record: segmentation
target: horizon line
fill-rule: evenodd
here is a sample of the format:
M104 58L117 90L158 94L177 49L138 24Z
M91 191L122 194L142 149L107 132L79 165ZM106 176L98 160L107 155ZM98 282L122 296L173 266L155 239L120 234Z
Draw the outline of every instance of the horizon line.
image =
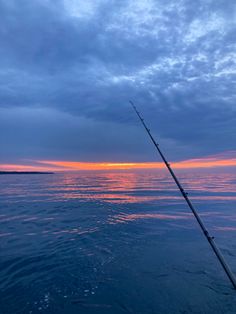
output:
M161 169L165 168L164 162L96 162L87 162L56 160L28 160L28 163L12 164L0 164L0 171L48 171L61 172L65 171L98 170L124 170L147 169ZM201 158L190 159L174 162L170 162L171 166L175 169L182 169L211 168L234 167L236 166L236 158L222 158L222 156L209 156Z

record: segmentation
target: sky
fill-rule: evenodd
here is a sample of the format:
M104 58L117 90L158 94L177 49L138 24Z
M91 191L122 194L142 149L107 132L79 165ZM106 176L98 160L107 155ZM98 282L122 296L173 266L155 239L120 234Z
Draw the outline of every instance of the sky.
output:
M160 162L153 146L148 138L129 103L130 99L134 102L169 160L176 163L196 160L206 162L210 159L218 160L218 164L236 165L236 87L236 0L65 0L0 0L0 169L25 169L23 167L64 166L68 168L85 163L107 165L154 162Z

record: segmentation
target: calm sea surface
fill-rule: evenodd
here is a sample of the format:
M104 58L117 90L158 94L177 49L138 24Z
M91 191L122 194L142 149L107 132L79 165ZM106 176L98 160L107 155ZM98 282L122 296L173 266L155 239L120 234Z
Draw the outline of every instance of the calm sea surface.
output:
M35 175L0 175L0 314L21 314L36 313L69 314L81 313L90 314L122 313L149 314L183 313L230 314L236 313L236 294L196 223L168 174L155 172L84 172L73 174ZM214 236L226 259L236 275L236 173L179 172L180 179L210 232Z

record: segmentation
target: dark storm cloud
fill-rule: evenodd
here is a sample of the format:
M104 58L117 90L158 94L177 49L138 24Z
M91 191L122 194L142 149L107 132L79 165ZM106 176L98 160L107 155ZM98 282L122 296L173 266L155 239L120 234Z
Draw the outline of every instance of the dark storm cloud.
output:
M128 105L128 99L134 100L142 111L155 134L173 158L186 158L236 149L234 140L235 128L235 89L236 57L235 44L236 18L235 1L208 0L196 1L165 1L160 0L112 1L102 0L94 1L70 0L60 1L0 0L0 104L1 110L0 143L4 150L4 158L40 158L98 160L154 160L153 151L149 146L135 117Z

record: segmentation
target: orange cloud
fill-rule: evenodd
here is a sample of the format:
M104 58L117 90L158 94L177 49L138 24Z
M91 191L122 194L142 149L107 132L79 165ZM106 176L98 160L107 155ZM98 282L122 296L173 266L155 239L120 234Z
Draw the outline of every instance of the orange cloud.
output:
M161 169L166 166L161 162L153 162L131 163L93 163L79 162L57 161L39 161L39 163L56 166L62 167L68 170L107 170L138 169ZM236 166L236 158L228 159L223 159L219 160L215 158L205 158L201 159L193 159L184 161L176 162L171 163L171 166L176 169L204 168Z
M159 168L163 168L163 167L162 163L147 163L149 162L143 163L110 163L106 162L102 163L98 163L78 162L58 161L44 161L40 160L42 161L38 161L39 163L56 166L61 167L62 167L67 170L109 170L136 169L142 169Z
M221 167L236 166L236 158L226 159L219 159L212 157L214 158L210 158L194 159L188 160L175 163L173 163L173 168L204 168Z
M0 164L0 170L13 171L66 171L89 170L111 170L152 169L161 169L165 167L164 162L149 162L131 163L123 162L125 163L97 162L83 162L65 161L43 160L39 160L35 161L31 161L31 165L27 164ZM236 166L236 158L228 157L226 152L226 158L223 157L223 154L202 158L197 159L193 159L171 163L171 166L175 169L183 169L204 168L223 167Z
M18 164L0 164L0 171L58 171L59 169L55 167L49 166L32 165Z

